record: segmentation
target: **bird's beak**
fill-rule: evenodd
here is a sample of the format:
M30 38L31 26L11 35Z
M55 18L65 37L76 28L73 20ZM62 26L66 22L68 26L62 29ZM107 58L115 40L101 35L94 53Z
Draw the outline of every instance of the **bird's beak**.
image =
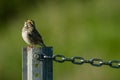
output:
M27 22L25 22L24 25L25 28L27 26Z
M24 27L26 27L27 30L28 28L28 24L25 20Z

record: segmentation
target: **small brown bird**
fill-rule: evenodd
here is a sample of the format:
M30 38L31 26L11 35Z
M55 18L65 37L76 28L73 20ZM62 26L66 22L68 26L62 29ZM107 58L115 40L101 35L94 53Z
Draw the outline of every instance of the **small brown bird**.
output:
M46 47L46 46L43 41L41 36L37 30L36 30L34 21L32 20L26 20L24 24L24 27L22 29L22 37L24 41L28 44L29 44L30 47L33 47L33 45L40 45L42 47Z

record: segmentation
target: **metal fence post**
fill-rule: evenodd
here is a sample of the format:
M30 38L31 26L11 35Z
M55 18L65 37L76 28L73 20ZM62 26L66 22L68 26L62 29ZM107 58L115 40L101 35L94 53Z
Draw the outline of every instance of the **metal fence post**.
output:
M53 63L51 57L50 59L48 58L44 59L44 58L41 60L42 57L39 55L43 55L47 56L52 57L53 54L52 47L46 47L44 48L23 48L22 57L22 80L53 80Z

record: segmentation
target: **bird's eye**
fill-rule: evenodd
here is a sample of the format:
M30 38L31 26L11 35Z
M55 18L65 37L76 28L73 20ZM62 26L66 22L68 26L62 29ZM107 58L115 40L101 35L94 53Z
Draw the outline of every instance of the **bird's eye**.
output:
M33 25L33 22L31 21L32 22L28 22Z

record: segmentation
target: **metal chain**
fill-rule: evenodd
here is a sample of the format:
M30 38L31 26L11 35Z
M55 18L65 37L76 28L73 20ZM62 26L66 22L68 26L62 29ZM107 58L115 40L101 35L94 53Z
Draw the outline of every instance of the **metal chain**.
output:
M94 58L87 60L84 59L84 58L77 56L69 58L68 58L63 55L55 54L57 55L53 55L52 59L57 62L62 63L66 61L72 62L74 64L80 65L86 63L88 63L92 65L93 66L99 67L105 65L107 65L113 68L120 68L120 60L111 60L107 62L103 61L102 59Z
M110 60L110 61L107 61L107 62L103 61L102 59L98 59L98 58L92 58L92 59L87 60L83 58L84 57L74 56L75 57L67 58L67 57L65 57L64 55L57 54L52 56L52 57L46 55L37 55L38 54L34 55L34 57L38 57L36 59L39 59L40 61L43 61L44 59L51 59L57 62L62 63L66 61L68 61L68 62L72 62L73 64L81 65L85 63L88 63L91 64L92 66L100 67L100 66L107 65L113 68L120 68L120 60ZM37 55L37 56L36 55Z

